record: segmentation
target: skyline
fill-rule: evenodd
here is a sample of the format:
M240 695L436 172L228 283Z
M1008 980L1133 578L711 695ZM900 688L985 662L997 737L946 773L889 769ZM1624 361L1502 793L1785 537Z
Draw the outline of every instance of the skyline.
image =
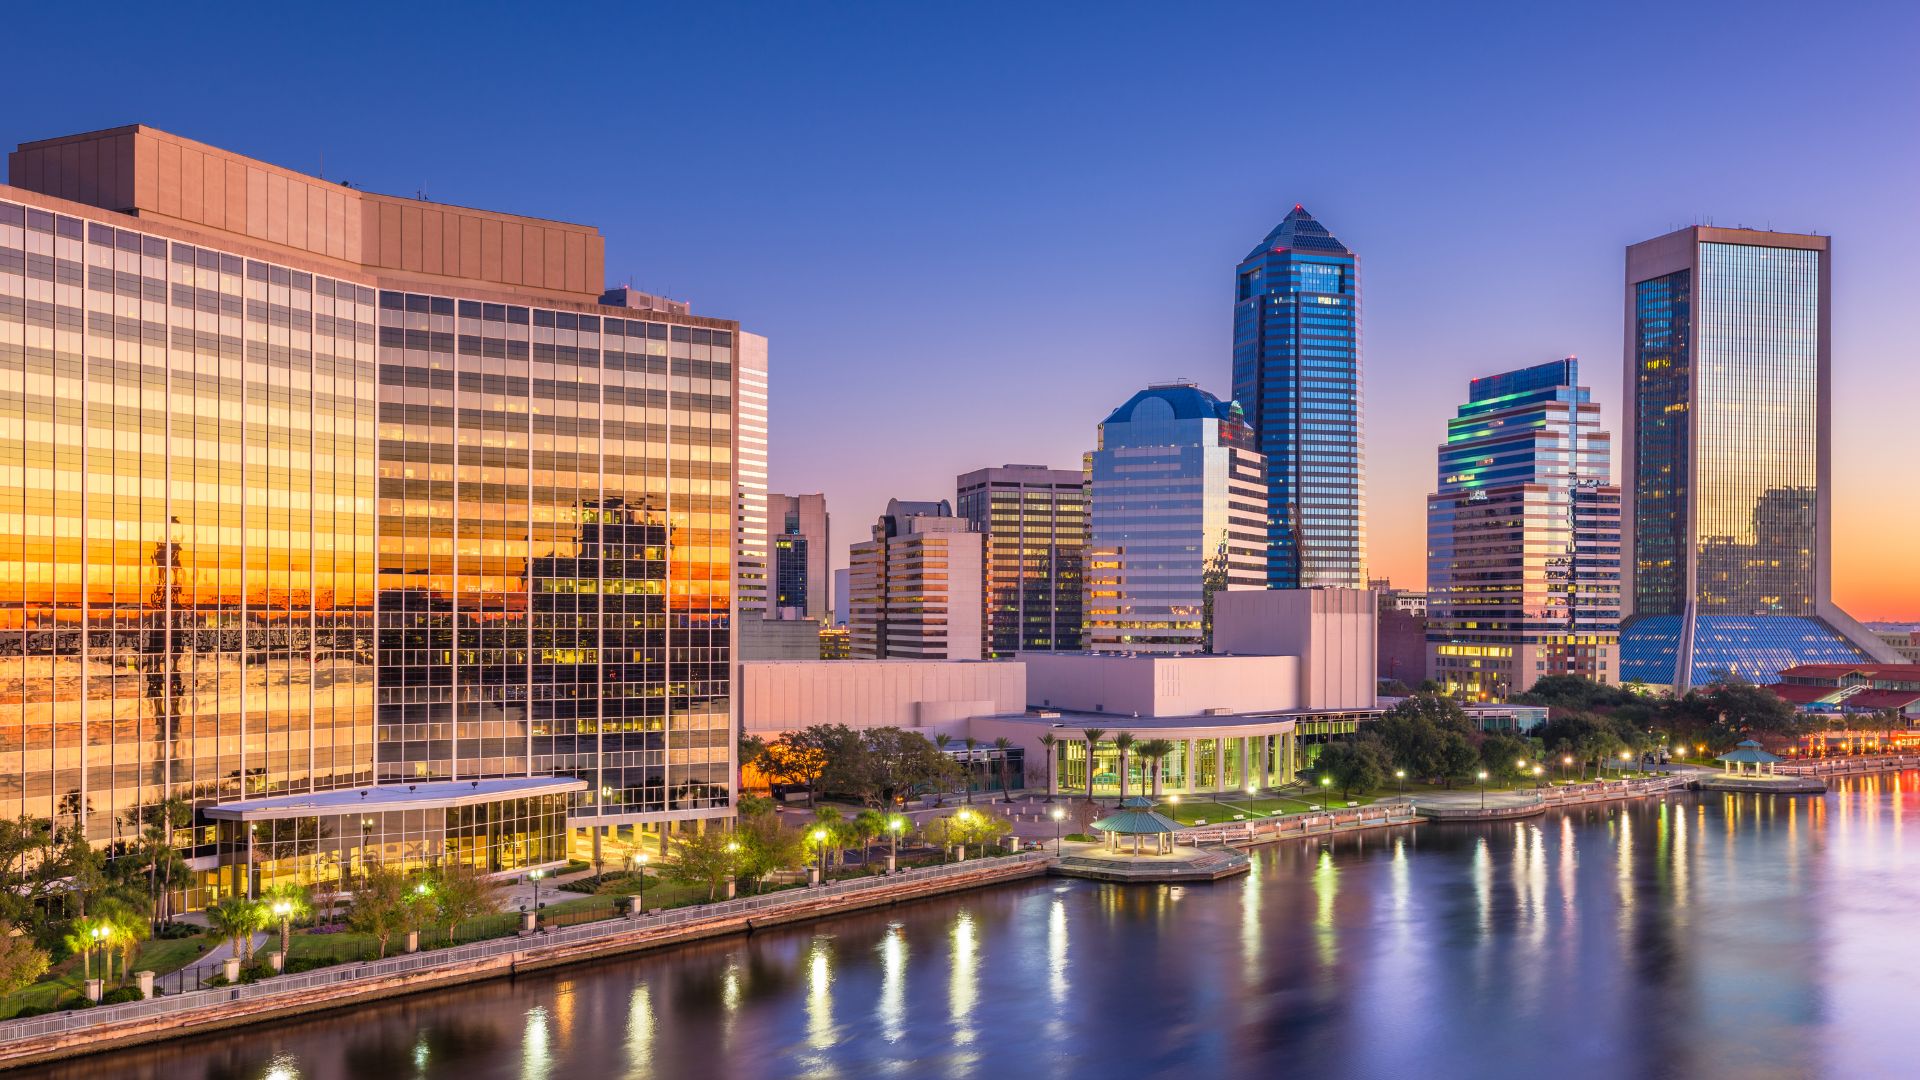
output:
M1671 120L1666 57L1636 50L1645 28L1633 17L1520 9L1428 47L1453 20L1441 12L1343 13L1316 24L1276 88L1273 127L1250 129L1246 73L1267 68L1267 45L1299 24L1268 12L1222 9L1101 27L1051 12L973 21L881 8L814 25L786 12L659 14L595 36L508 15L450 22L425 11L383 14L393 32L353 59L287 54L239 31L99 22L82 43L45 11L21 12L20 31L47 44L22 62L22 81L71 83L39 108L0 119L0 137L11 143L137 122L378 191L600 225L608 237L610 278L672 295L772 338L772 491L822 492L852 538L893 498L951 498L956 474L1015 461L1074 468L1106 410L1150 382L1186 376L1214 394L1231 390L1231 310L1225 298L1235 261L1298 202L1362 255L1371 570L1418 585L1429 466L1458 387L1476 376L1578 355L1612 432L1618 432L1624 248L1696 221L1815 231L1834 236L1834 599L1861 619L1920 618L1920 575L1903 556L1920 507L1903 501L1902 406L1920 396L1910 252L1920 247L1920 213L1908 195L1920 164L1907 133L1920 118L1915 13L1892 7L1809 25L1781 7L1661 14L1667 36L1702 41L1686 128ZM173 46L204 46L225 43L224 79L180 80L168 58ZM547 67L539 85L496 78L506 43L579 61ZM423 34L478 62L423 78L407 50ZM117 55L126 79L100 85L64 77L100 50ZM642 148L656 134L713 168L663 167ZM1752 61L1789 32L1798 46L1791 77ZM726 42L724 50L622 49L664 37ZM1302 110L1314 114L1312 153L1283 137ZM233 95L248 78L308 92ZM1151 50L1155 64L1116 68L1110 58ZM527 153L501 153L507 129ZM169 93L129 95L143 81Z

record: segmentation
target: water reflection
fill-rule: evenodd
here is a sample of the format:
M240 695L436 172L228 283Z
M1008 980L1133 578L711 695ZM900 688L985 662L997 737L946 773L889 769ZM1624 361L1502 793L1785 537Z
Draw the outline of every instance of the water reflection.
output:
M1137 888L1042 880L800 927L382 1004L279 1028L226 1034L45 1069L37 1076L330 1080L349 1077L724 1076L1077 1076L1333 1074L1358 1078L1420 1075L1761 1077L1908 1075L1905 1006L1920 946L1905 930L1920 897L1904 842L1920 776L1844 780L1823 802L1733 795L1578 809L1525 822L1346 835L1260 849L1256 875L1211 886Z

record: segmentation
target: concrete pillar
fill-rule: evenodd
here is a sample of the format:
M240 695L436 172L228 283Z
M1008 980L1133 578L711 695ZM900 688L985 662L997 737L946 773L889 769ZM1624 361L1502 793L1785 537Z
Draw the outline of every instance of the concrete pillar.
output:
M1252 783L1262 788L1271 787L1272 781L1269 771L1269 736L1261 736L1251 739L1254 749L1253 770L1256 778Z
M1186 768L1185 773L1186 779L1185 790L1190 793L1200 793L1196 751L1197 740L1189 739L1185 741Z
M236 983L240 976L241 960L236 957L230 957L223 962L223 976L228 983Z
M669 835L672 828L672 822L662 822L659 827L658 846L660 856L665 857L669 855Z
M521 913L521 931L530 932L536 929L537 919L537 911L525 911Z
M269 963L274 972L283 974L285 966L285 957L283 953L278 950L268 954Z
M418 951L419 943L419 931L409 931L406 936L404 951L407 953L414 953Z
M154 995L154 985L155 973L149 970L134 973L142 999L151 999Z

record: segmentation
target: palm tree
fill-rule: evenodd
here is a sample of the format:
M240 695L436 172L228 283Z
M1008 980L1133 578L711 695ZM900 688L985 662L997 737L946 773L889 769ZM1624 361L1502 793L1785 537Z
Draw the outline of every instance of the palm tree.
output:
M1118 752L1118 765L1120 789L1120 798L1123 803L1128 795L1129 764L1129 754L1136 741L1134 734L1124 731L1115 735L1112 740Z
M866 864L872 843L887 832L887 815L878 809L862 809L853 820L853 826L862 844L862 864Z
M1153 739L1138 743L1135 747L1135 751L1148 761L1152 776L1151 797L1157 802L1162 798L1162 772L1164 760L1175 749L1172 741L1165 739Z
M205 912L210 929L230 946L232 956L241 957L242 941L250 941L258 920L256 909L257 904L237 894L230 894L209 906Z
M73 921L64 942L69 951L81 955L83 962L83 979L91 980L91 962L93 950L98 947L107 932L106 922L91 916L84 916Z
M947 749L952 741L952 736L944 733L935 734L934 743L936 747L943 755L947 755Z
M978 741L973 736L969 736L964 739L967 755L966 803L971 804L972 800L974 752Z
M994 739L993 746L1000 752L998 768L1003 801L1012 802L1009 787L1008 770L1009 752L1013 744L1010 738L1002 736Z
M1092 803L1094 796L1095 752L1098 742L1107 733L1105 728L1083 728L1082 734L1087 746L1086 765L1087 801Z
M1043 734L1039 740L1046 757L1046 769L1048 797L1048 802L1052 803L1054 794L1053 772L1056 754L1055 749L1060 740L1049 731Z

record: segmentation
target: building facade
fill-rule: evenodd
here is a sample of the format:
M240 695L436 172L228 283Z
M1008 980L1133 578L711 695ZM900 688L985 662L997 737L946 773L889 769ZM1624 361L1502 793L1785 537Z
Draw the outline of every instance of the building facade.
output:
M1624 678L1685 689L1731 675L1764 684L1796 664L1897 660L1885 644L1834 605L1830 595L1830 478L1831 246L1828 237L1695 226L1632 246L1627 250L1626 297L1625 522L1622 660Z
M1366 586L1365 445L1357 256L1298 205L1241 262L1236 270L1233 349L1233 393L1245 410L1267 464L1269 543L1265 581L1271 589L1328 586L1359 588Z
M910 502L894 499L873 528L871 540L852 546L850 553L850 638L853 659L971 660L982 658L982 536L953 514L950 502Z
M256 843L238 865L218 822L276 819L270 800L401 783L464 782L460 820L514 821L518 833L565 823L579 843L603 830L732 812L729 663L738 325L729 321L600 305L603 240L589 227L372 195L139 126L22 145L0 190L0 638L0 734L20 765L0 775L0 814L75 823L110 850L173 798L195 810L175 838L196 873L186 903L254 888L305 840L290 826L287 852ZM546 835L485 866L515 872L555 849ZM501 814L470 808L480 781ZM401 838L395 850L425 854L430 837Z
M1578 380L1577 359L1568 359L1473 380L1469 399L1448 422L1447 440L1438 450L1438 488L1428 499L1427 669L1447 693L1472 701L1497 701L1526 690L1546 675L1577 675L1601 682L1619 681L1620 491L1610 483L1610 436L1600 428L1600 407Z
M1168 384L1142 390L1109 415L1099 430L1099 447L1091 456L1085 648L1092 651L1170 653L1208 651L1213 596L1224 589L1261 588L1267 579L1266 467L1238 404L1221 400L1189 384Z
M966 472L957 478L957 513L983 535L985 547L985 619L983 655L991 659L1026 651L1075 651L1081 648L1084 595L1084 564L1088 523L1087 496L1082 472L1031 465L1009 465Z
M771 535L773 608L779 613L821 622L829 622L834 615L831 576L828 569L831 550L830 518L823 493L795 495L771 494L767 498L768 525Z
M739 337L737 422L739 455L736 462L735 608L741 619L768 614L779 606L775 595L776 560L773 533L779 531L770 521L768 484L769 396L768 342L763 336L742 333Z

